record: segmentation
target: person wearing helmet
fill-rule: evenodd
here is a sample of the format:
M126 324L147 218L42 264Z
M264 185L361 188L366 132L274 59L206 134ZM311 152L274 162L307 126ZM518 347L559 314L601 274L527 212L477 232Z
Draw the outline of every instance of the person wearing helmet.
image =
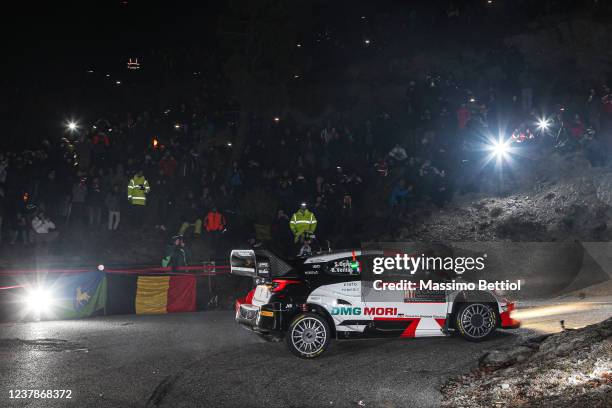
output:
M317 226L317 220L314 214L308 210L306 202L302 202L298 210L292 215L290 222L290 228L294 236L294 243L303 242L306 234L314 234Z
M298 253L297 257L308 257L312 255L313 254L313 250L311 244L312 240L310 235L306 233L304 240L304 242Z
M183 235L178 234L172 237L170 242L166 249L165 255L162 259L161 263L162 267L170 267L174 270L178 267L186 266L188 265L184 239Z

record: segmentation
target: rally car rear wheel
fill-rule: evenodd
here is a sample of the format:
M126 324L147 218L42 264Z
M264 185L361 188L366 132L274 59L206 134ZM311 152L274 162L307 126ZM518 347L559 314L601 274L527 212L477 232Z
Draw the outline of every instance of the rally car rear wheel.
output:
M328 324L324 318L318 315L310 313L306 313L298 316L294 319L290 326L287 334L285 338L288 346L292 353L299 357L307 359L316 357L322 353L328 346L330 339L330 329Z
M467 303L461 306L455 317L455 325L461 336L470 341L481 341L492 335L496 328L497 324L497 316L491 305L484 303Z

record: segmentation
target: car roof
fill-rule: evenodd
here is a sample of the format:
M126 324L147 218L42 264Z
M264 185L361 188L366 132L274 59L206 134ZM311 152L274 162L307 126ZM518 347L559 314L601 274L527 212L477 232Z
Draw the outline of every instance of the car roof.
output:
M321 263L332 261L337 259L346 258L354 256L369 255L378 255L382 254L382 251L370 250L364 250L359 249L351 250L346 250L340 250L329 252L319 254L308 257L304 262L304 264Z

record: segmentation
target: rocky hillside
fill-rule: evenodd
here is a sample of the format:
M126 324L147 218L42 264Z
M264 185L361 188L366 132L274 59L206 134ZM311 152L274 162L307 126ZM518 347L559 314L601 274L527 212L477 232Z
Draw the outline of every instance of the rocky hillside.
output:
M486 353L480 360L479 367L469 374L451 380L445 384L442 390L444 397L443 407L579 407L612 407L612 317L606 321L577 330L569 330L556 334L534 338L518 346Z
M553 241L572 239L587 241L606 241L612 239L612 167L593 167L581 154L565 155L553 154L546 157L523 159L515 166L506 170L507 177L502 182L493 174L484 174L479 181L480 193L458 194L448 206L442 209L433 209L421 212L412 217L409 226L403 228L395 234L396 239L427 241Z

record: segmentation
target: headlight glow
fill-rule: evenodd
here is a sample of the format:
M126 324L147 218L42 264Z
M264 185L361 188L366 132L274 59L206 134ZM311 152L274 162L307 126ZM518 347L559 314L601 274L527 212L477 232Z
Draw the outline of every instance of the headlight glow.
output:
M29 291L26 295L24 301L28 312L36 313L37 314L49 312L52 305L53 301L52 297L49 291L39 288Z
M491 149L494 155L498 157L502 157L508 152L509 148L508 143L503 141L495 141L491 147Z
M543 117L537 120L537 126L540 131L547 131L550 126L550 122L547 118Z

